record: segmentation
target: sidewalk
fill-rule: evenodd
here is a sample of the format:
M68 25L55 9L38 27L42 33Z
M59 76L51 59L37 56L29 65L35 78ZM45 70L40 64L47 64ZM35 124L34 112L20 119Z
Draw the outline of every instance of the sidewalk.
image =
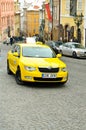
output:
M10 45L4 44L0 42L0 47L1 51L8 51L13 47L9 44Z

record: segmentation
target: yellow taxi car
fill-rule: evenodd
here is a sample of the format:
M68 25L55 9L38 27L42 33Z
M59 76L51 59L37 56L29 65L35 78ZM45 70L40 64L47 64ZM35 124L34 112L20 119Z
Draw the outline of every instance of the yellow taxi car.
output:
M9 74L13 73L15 75L15 79L17 83L18 84L22 84L25 82L23 81L30 82L59 82L63 84L67 82L68 78L68 73L66 65L60 58L61 55L59 54L56 55L54 51L49 47L47 45L37 44L32 44L18 43L13 45L11 50L7 53L7 73Z

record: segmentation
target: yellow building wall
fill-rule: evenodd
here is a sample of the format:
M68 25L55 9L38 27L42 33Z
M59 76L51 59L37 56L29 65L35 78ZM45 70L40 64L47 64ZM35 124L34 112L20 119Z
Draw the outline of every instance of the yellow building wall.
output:
M74 26L74 37L76 37L76 31L77 31L77 27L76 24L74 23L74 17L73 16L70 16L70 7L69 6L70 5L70 0L69 1L68 0L63 0L61 1L61 12L60 13L61 16L60 16L60 24L62 24L63 25L63 29L65 27L65 25L69 25L69 29L70 27ZM77 14L81 14L82 13L84 15L84 11L85 11L84 5L85 6L85 0L82 0L82 3L81 3L81 9L78 8L78 1L77 1ZM80 27L82 35L81 35L81 40L83 44L83 35L84 35L84 29L83 28L84 28L84 19L82 25ZM67 3L68 2L68 3ZM69 4L69 5L68 5Z

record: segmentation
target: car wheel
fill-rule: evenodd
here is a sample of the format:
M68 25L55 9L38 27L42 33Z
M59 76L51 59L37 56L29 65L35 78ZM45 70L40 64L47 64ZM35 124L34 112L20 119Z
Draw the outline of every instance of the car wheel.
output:
M62 49L61 51L60 49L60 54L63 55Z
M9 61L7 61L7 72L8 74L12 74L12 73L9 66Z
M15 79L17 84L22 85L23 85L23 81L21 79L21 72L19 67L16 72Z
M75 51L72 53L73 58L77 58L77 55Z

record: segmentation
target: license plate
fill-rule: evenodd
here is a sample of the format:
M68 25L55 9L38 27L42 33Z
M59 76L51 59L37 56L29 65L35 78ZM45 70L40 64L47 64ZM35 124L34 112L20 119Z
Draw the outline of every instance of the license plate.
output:
M42 74L42 78L56 78L56 74L50 73L45 73L47 74Z

